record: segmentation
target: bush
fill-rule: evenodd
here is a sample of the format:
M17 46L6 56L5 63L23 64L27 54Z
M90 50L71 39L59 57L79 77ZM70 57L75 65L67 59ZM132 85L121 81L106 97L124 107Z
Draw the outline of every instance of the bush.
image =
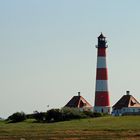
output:
M34 114L26 114L26 118L29 119L34 119Z
M91 111L83 111L84 114L88 117L95 117L94 113Z
M61 109L51 109L46 112L41 112L35 111L34 114L27 115L29 119L30 118L33 118L37 120L39 122L54 122L63 121L75 119L87 118L100 117L104 115L102 113L98 113L90 111L81 111L77 108L73 108L65 107L60 110Z
M105 116L105 114L97 112L86 111L82 112L88 117L94 117L92 118L96 117L100 117Z
M102 117L104 115L102 113L94 112L93 115L93 117Z
M41 112L35 111L33 115L32 115L34 119L35 119L39 122L45 122L47 119L47 113L45 112Z
M52 109L47 111L47 116L46 120L49 122L53 122L62 121L63 120L62 115L62 111L61 113L60 109Z
M63 120L67 120L76 119L85 118L86 116L83 112L76 108L71 108L65 107L61 109L62 114L63 116Z
M8 121L13 122L21 122L25 120L26 120L26 116L24 112L17 112L15 113L14 113L10 116L8 117Z

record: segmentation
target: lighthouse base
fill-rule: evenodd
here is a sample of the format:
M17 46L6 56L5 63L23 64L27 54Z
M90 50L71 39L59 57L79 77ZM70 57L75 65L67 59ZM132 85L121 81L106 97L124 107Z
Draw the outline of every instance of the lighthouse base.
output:
M110 114L110 107L108 106L94 106L93 111L96 112L101 113L105 113Z

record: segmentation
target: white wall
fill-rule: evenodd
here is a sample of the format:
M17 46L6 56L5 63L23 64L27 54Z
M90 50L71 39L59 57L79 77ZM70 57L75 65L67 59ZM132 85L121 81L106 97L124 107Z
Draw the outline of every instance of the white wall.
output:
M102 113L106 113L110 114L110 110L111 108L107 106L94 106L93 111L94 109L94 112Z
M133 113L140 112L140 106L139 108L137 107L124 107L121 109L114 110L113 108L112 115L122 115L124 113L131 113L135 112Z

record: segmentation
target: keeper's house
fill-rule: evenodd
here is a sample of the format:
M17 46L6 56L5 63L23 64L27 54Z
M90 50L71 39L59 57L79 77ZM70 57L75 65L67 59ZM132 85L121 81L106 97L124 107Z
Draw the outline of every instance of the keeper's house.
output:
M133 96L129 94L129 91L127 91L125 96L124 94L121 99L112 107L112 115L116 116L125 115L140 115L140 104Z

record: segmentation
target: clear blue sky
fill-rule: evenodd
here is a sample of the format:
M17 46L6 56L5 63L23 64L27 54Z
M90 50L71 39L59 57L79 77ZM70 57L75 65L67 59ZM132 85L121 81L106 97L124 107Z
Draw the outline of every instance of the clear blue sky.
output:
M96 61L96 55L97 35L98 37L101 31L107 37L108 45L108 54L107 58L109 73L109 88L112 105L124 94L126 90L130 90L132 95L140 101L140 73L140 62L139 64L140 56L140 0L118 0L116 1L108 0L40 0L0 0L0 117L6 117L17 111L23 111L26 113L31 113L36 110L40 111L44 111L50 108L56 108L64 106L68 102L72 96L77 95L77 91L81 91L82 96L86 98L91 104L94 104ZM50 107L46 108L48 104Z

